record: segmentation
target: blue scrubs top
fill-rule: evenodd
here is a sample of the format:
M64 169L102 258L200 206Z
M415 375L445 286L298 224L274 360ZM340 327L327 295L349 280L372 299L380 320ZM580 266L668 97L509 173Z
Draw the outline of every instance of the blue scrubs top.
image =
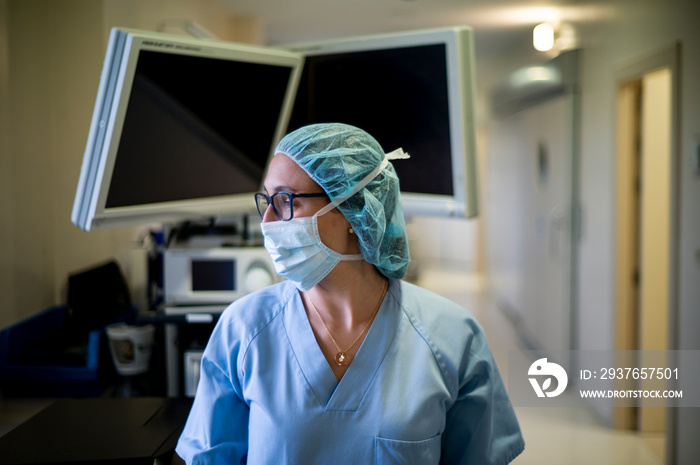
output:
M506 464L524 449L520 428L481 327L465 309L444 298L403 281L391 280L388 292L356 355L339 383L314 337L299 292L288 280L235 301L222 315L203 354L200 379L192 409L176 450L188 463L201 464L437 464Z

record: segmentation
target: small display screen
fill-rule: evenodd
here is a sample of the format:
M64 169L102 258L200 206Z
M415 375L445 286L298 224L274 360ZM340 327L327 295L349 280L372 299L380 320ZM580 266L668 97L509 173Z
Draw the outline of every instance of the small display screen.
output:
M232 291L236 290L235 269L235 260L194 260L191 262L192 280L192 291Z

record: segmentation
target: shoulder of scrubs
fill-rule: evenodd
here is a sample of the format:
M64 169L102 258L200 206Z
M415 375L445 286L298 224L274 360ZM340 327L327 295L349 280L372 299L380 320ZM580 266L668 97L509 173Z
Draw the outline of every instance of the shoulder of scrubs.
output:
M227 307L222 314L217 325L222 330L235 331L237 335L243 339L245 343L250 341L261 330L274 319L287 304L298 292L297 288L289 281L279 283L247 295L237 300Z
M454 395L459 389L459 381L458 376L470 367L468 365L484 359L492 360L486 337L479 323L467 309L444 297L409 283L400 281L400 294L394 297L400 299L400 306L414 328L431 349L447 383Z
M525 448L519 425L482 327L469 311L448 299L414 285L402 281L398 297L402 310L414 328L430 348L436 361L440 367L446 385L452 394L453 402L447 413L447 422L442 438L442 463L459 464L504 464L513 460Z
M223 312L212 333L202 357L199 381L195 398L188 419L175 451L188 463L195 464L228 463L243 463L248 452L248 428L249 408L243 395L239 370L248 348L257 335L274 320L297 291L294 285L285 281L241 298L232 304Z

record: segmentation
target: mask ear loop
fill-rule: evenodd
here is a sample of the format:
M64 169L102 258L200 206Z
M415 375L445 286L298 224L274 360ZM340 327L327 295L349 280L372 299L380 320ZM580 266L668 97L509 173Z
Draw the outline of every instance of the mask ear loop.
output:
M410 155L404 152L402 148L400 148L386 154L384 158L377 167L358 182L352 190L347 194L340 196L317 212L316 216L322 215L335 208L346 200L350 198L372 181L388 164L389 160L400 159L409 159Z
M384 158L376 168L365 176L350 192L336 199L317 212L314 216L314 220L318 217L330 211L357 193L377 176L388 165L389 160L398 159L406 159L410 158L410 155L404 152L402 148L400 148L386 154ZM341 260L361 260L365 258L360 254L352 254L348 255L342 255ZM349 231L351 234L355 232L351 227Z

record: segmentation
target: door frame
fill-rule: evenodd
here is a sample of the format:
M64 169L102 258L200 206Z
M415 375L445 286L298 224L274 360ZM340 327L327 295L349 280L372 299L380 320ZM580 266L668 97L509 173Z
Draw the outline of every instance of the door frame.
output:
M621 246L620 236L625 229L629 230L630 217L621 214L629 205L629 196L621 192L629 185L631 175L623 169L629 166L629 159L625 159L624 144L621 140L623 130L629 134L628 129L620 126L619 115L626 109L620 108L620 96L624 88L639 80L645 75L662 68L668 68L671 73L671 113L670 182L671 188L669 204L670 221L669 228L670 244L668 312L668 345L667 349L671 351L669 357L675 357L674 351L678 349L679 320L678 301L679 238L680 202L680 109L680 68L681 46L680 42L674 42L668 46L644 56L633 58L620 63L614 73L615 85L617 126L616 131L616 162L617 166L616 183L616 229L615 260L616 266L615 309L615 350L638 350L636 338L630 334L630 327L636 328L636 317L629 307L631 296L634 291L631 280L623 278L630 265L629 250ZM666 408L666 463L675 464L676 413L674 408ZM629 429L633 425L635 412L629 408L616 408L614 414L614 424L616 428ZM669 360L668 363L675 364L677 360Z

